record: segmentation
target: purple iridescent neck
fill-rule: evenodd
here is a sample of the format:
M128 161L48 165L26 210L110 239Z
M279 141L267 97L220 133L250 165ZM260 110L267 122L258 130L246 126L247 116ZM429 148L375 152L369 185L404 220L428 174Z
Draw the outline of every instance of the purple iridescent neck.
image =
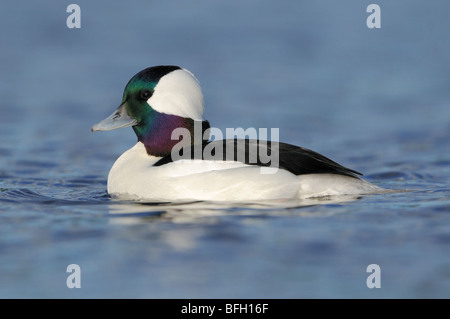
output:
M184 146L192 145L196 143L202 143L204 131L210 127L208 121L195 121L192 119L153 111L146 121L135 126L133 128L138 138L138 140L144 144L148 154L153 156L162 157L169 155L171 152L173 147L179 143ZM175 130L181 128L186 130ZM206 136L206 141L210 136Z

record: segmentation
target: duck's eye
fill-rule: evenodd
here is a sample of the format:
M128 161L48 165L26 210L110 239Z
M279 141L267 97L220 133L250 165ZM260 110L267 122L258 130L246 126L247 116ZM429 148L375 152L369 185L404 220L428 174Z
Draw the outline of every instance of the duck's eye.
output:
M140 98L144 100L147 100L152 96L152 92L149 90L143 90L145 91L141 91L140 94Z

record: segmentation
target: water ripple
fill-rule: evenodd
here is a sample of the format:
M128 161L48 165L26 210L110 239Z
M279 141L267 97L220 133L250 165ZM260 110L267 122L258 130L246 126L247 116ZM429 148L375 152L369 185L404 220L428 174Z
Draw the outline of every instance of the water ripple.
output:
M87 196L83 196L75 198L68 199L51 196L48 196L38 193L27 188L9 189L4 188L0 190L0 202L21 203L35 203L47 205L88 205L104 203L105 201L109 200L109 196L105 192L101 192L91 193Z

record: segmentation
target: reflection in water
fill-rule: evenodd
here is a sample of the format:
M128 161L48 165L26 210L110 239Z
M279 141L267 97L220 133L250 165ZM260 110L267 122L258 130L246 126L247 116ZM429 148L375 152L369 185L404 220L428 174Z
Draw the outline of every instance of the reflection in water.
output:
M306 217L326 217L348 211L344 209L338 209L337 205L361 199L362 196L340 196L326 197L304 200L291 200L263 201L256 203L242 203L238 205L233 202L206 202L200 201L171 203L126 202L113 200L109 206L110 220L111 224L129 225L139 227L148 227L145 232L153 233L157 227L159 236L158 241L176 251L191 251L195 249L205 241L205 236L211 240L211 236L226 236L226 242L232 241L238 235L240 244L246 241L245 235L242 239L241 226L255 225L269 217L275 218L279 217L296 216L301 218ZM188 227L172 227L176 224L192 224ZM330 204L334 207L329 209Z
M321 214L316 211L311 214L307 213L304 208L322 205L338 204L355 201L361 199L362 195L347 195L343 196L332 196L306 199L290 200L263 201L252 203L220 202L202 201L171 203L128 202L114 201L109 205L109 213L115 217L114 222L122 223L126 223L135 218L141 219L143 217L156 218L162 220L170 220L173 222L195 222L198 218L231 215L239 215L243 216L247 215L276 216L290 215L309 216L318 216Z

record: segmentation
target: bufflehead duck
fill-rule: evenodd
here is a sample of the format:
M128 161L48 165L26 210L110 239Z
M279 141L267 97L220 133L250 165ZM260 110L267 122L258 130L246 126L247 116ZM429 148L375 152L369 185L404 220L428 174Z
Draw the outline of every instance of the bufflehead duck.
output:
M132 77L125 87L121 104L115 112L105 119L92 127L92 131L104 131L131 126L137 136L138 143L120 156L114 164L108 175L107 190L111 196L123 199L151 201L165 201L199 200L248 202L262 200L285 199L299 199L337 195L371 194L384 190L358 177L360 173L344 167L322 155L308 149L284 143L261 141L254 139L230 139L209 141L210 124L203 118L204 104L202 90L196 77L186 69L175 66L164 65L146 68ZM277 160L269 162L262 158L261 154L271 155Z

